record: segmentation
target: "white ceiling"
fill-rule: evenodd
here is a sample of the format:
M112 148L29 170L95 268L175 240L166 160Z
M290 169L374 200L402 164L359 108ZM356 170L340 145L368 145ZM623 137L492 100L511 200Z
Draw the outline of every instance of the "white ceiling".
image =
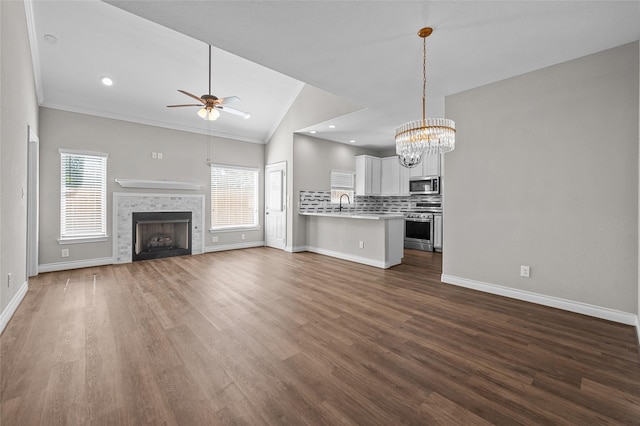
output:
M416 31L427 25L435 29L427 41L427 115L444 115L444 96L576 58L640 39L640 1L248 1L107 1L30 1L40 103L46 106L262 143L266 142L305 82L362 106L362 110L313 127L322 138L381 149L392 147L395 126L420 118L422 45ZM182 89L198 95L207 93L207 43L214 45L212 93L220 97L236 95L243 100L232 107L252 113L249 120L225 113L217 122L206 122L195 115L197 108L169 109L165 105L192 102L175 90ZM101 75L110 75L116 82L109 89L98 84ZM50 45L43 37L47 34L55 35L59 42Z

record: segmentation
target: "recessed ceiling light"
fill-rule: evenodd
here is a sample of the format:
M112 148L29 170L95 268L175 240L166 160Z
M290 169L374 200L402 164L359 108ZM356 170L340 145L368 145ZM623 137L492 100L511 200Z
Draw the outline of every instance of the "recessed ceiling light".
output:
M47 34L43 37L46 42L52 45L56 44L58 40L56 36L49 34Z
M336 126L332 124L332 125L327 126L332 129L334 129Z
M309 133L314 134L318 133L316 132L318 131L312 130L310 131L309 132Z
M348 142L353 143L357 142L355 141L357 140L353 140L353 139Z
M113 85L113 81L110 77L106 76L102 76L100 80L103 85L107 86L111 86Z

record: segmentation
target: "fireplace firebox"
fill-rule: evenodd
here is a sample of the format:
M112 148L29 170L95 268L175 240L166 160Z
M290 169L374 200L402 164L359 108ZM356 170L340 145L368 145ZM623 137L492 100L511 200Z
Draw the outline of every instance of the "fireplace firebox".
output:
M132 261L144 260L192 254L192 212L188 212L132 212Z

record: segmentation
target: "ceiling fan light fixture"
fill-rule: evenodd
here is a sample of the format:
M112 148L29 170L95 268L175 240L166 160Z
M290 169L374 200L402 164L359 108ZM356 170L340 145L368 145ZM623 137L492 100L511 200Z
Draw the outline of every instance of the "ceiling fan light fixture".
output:
M217 109L213 108L211 109L210 110L208 116L208 120L213 121L217 120L220 116L220 112Z
M396 151L400 164L404 167L411 168L420 164L425 154L437 153L441 154L453 150L455 146L455 124L453 120L442 118L426 118L426 39L434 30L428 26L419 30L418 34L423 40L423 80L422 103L422 119L404 124L398 127L395 133Z
M204 107L199 110L197 114L203 119L211 121L214 121L218 119L220 115L220 113L217 109L213 108Z

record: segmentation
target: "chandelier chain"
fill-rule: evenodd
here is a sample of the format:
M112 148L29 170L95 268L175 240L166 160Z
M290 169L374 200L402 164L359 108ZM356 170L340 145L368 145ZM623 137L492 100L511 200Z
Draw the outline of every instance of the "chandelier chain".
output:
M426 37L423 37L423 80L422 103L422 117L423 123L425 122L426 118L426 83L427 85L426 76Z

